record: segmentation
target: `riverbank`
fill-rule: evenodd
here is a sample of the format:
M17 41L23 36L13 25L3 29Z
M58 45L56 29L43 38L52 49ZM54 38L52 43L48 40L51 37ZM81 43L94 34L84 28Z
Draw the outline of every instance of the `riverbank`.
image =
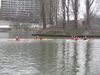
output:
M73 35L80 37L85 36L94 37L97 36L95 37L100 37L100 30L99 29L91 28L91 30L87 30L84 28L76 28L78 29L71 28L67 28L63 29L62 27L50 27L52 28L42 29L37 32L37 34L42 35L54 35L64 37L75 36Z

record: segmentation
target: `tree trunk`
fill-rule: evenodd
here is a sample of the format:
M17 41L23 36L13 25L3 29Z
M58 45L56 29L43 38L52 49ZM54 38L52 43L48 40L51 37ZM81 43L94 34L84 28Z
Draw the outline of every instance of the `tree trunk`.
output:
M90 27L90 4L89 0L86 0L86 22L87 28L89 31Z
M69 12L69 8L70 0L67 0L67 23L69 26L69 16L70 18Z
M58 15L58 0L56 0L55 5L56 5L55 12L55 13L56 25L58 24L58 20L57 15L58 17L57 13Z
M45 5L45 0L42 0L41 3L41 16L43 24L43 29L44 29L48 28L46 26L46 18Z
M75 3L74 14L75 26L76 30L78 27L78 0L75 0Z
M63 13L63 28L67 27L66 26L66 0L62 0Z
M86 27L89 31L91 27L91 21L90 23L91 19L90 17L93 15L93 11L90 11L93 9L91 8L95 0L86 0L86 24L87 26Z
M49 20L51 25L53 25L53 4L52 0L49 0L50 7L49 10Z
M79 0L70 0L72 1L72 5L74 17L74 28L77 29L78 27L78 17L79 5Z

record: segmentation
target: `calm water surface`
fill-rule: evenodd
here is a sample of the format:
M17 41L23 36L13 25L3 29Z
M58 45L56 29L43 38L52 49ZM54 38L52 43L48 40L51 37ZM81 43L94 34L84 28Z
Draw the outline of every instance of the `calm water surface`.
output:
M72 40L58 39L40 40L33 40L29 39L24 41L22 40L18 42L17 42L14 40L5 39L1 39L0 42L0 75L100 75L100 41L99 39L83 40L76 40L78 41Z

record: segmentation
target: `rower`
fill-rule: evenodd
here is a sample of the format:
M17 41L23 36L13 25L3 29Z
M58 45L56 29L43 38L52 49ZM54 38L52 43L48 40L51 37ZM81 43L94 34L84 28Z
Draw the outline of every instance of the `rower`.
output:
M87 40L87 36L86 36L82 39Z
M16 36L16 41L19 41L20 40L19 36Z

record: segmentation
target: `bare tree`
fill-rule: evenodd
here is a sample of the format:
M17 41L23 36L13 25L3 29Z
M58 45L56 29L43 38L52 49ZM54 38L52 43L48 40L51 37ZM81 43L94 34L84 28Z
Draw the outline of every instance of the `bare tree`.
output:
M53 24L57 23L58 10L59 4L59 0L47 0L46 3L46 12L47 18L46 16L47 20L47 21L50 25L55 25ZM48 22L48 21L49 21L50 22Z
M54 22L53 17L53 10L54 6L53 5L53 1L51 0L49 0L49 21L51 22L49 22L52 26L53 24L53 20Z
M66 8L67 10L67 22L69 26L70 15L69 13L70 11L70 0L67 0Z
M56 21L56 26L58 23L58 19L57 19L59 6L59 2L60 1L56 0L55 5L56 3L55 13L56 11L55 15Z
M40 0L41 12L41 17L43 24L43 29L44 29L48 28L46 26L46 17L45 4L45 0Z
M63 28L67 27L66 26L66 0L62 0L62 8L63 20Z
M74 22L75 25L76 30L78 27L78 16L79 12L78 14L79 10L79 0L71 0L73 12L74 18L74 19L75 24Z
M87 29L90 29L90 18L93 12L91 9L92 6L94 2L94 0L86 0L86 21Z
M57 26L58 24L58 17L59 5L59 0L55 0L54 3L54 21Z

